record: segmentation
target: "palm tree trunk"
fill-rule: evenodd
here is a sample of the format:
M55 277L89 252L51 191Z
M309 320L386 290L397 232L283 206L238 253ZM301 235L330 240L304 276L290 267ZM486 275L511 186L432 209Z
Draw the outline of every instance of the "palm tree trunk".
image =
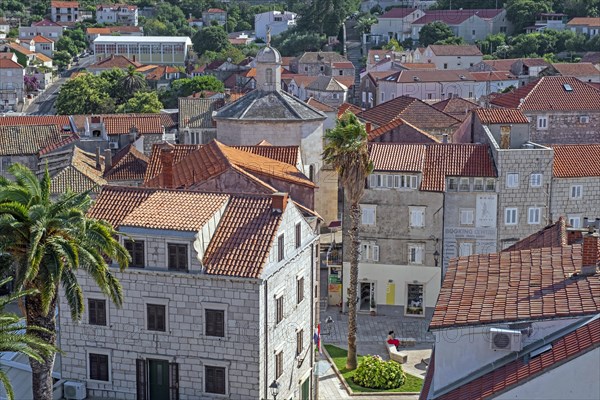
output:
M56 320L55 313L56 297L52 302L50 309L47 315L41 314L42 306L42 301L40 295L31 295L26 298L26 316L27 326L36 326L44 328L49 332L43 332L32 330L27 332L38 337L51 345L56 346ZM29 359L32 372L32 386L33 400L52 400L53 396L53 386L52 373L54 362L54 353L46 358L43 362L39 362L31 358Z
M357 368L357 357L356 334L357 332L356 317L358 274L359 239L358 234L360 215L361 211L358 203L352 203L350 207L350 214L351 224L349 232L351 246L350 251L350 281L348 291L348 349L346 367L349 371Z

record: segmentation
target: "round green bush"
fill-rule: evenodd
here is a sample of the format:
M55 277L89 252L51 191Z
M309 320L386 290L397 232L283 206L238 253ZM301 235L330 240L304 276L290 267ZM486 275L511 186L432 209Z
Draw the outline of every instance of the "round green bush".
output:
M396 362L391 360L385 362L380 356L365 356L358 366L352 379L357 384L365 388L380 389L384 390L397 388L403 385L406 380L406 376L402 369L401 365Z

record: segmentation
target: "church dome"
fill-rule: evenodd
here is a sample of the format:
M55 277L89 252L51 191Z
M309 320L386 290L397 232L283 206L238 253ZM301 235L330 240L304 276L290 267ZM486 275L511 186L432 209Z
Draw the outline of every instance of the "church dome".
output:
M269 45L267 45L258 52L256 56L256 63L281 64L282 60L280 53L274 48Z

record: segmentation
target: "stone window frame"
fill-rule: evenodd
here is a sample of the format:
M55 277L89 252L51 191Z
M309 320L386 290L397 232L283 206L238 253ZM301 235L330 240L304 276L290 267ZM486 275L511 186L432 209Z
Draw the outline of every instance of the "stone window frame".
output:
M505 181L506 188L515 189L515 188L519 188L520 180L519 173L515 172L510 172L506 174L506 183Z
M528 224L531 225L538 225L541 223L542 215L542 211L541 207L529 207L528 210ZM537 221L536 219L532 219L532 212L534 213L533 215L535 216L535 211L533 210L537 210Z
M160 334L161 332L164 334L169 334L170 330L169 317L169 305L170 299L149 297L143 297L144 304L144 324L143 331L147 332L151 332L155 334ZM165 331L151 330L148 329L148 304L155 305L161 305L165 307Z
M583 198L583 185L579 184L575 184L577 185L571 185L570 187L569 194L569 198L572 200L579 200ZM574 191L575 188L578 188L576 195L573 194L575 194Z
M518 225L518 208L516 207L506 207L504 211L504 224L507 225L511 226ZM509 212L514 212L514 220L513 222L513 218L510 218L510 223L508 216L509 216Z
M202 319L203 319L202 323L203 327L202 329L203 335L207 338L214 338L218 339L223 338L228 338L228 323L227 325L229 311L228 310L229 304L224 303L206 302L202 302L201 306L202 314ZM215 310L224 311L224 333L223 337L217 336L211 336L207 335L206 328L206 310Z
M165 255L165 266L168 271L178 273L189 273L192 268L192 253L193 243L190 243L190 241L167 238L164 243ZM186 246L186 250L187 256L186 255L187 269L172 268L169 267L169 245L173 245L177 246L184 245Z
M98 326L110 327L109 312L108 302L107 302L106 298L102 298L100 294L98 294L87 298L87 303L88 309L86 314L87 314L88 321L87 321L89 325ZM105 320L105 324L103 324L91 323L90 315L91 307L89 306L90 302L90 300L99 301L103 301L104 303L105 314L104 318Z
M425 243L409 243L407 247L407 264L412 265L424 265L425 261ZM415 252L414 262L411 255L414 248Z
M146 246L147 238L145 237L138 237L126 236L122 235L122 243L121 243L126 249L126 242L130 241L130 242L134 243L136 242L140 243L141 241L143 248L143 265L141 266L133 265L133 257L132 259L132 263L129 267L137 269L145 269L147 264L148 256L147 258L148 247ZM128 252L129 254L129 250L127 250Z
M462 226L470 226L474 225L475 219L475 209L473 208L460 208L459 211L459 224ZM470 222L463 222L463 215L467 215L465 214L470 213Z
M424 228L426 225L426 207L424 206L409 206L409 227L414 228ZM420 221L421 219L421 224L414 224L413 226L413 214L416 214L414 213L419 213L421 214Z
M360 224L363 226L374 226L376 225L377 215L377 205L373 204L359 204L361 211L361 219ZM367 210L373 214L372 223L370 219L365 222L365 210Z
M112 351L111 349L92 347L88 347L86 350L86 381L91 382L103 384L111 384L113 379L112 372ZM90 356L91 354L104 355L108 357L107 365L108 373L108 381L103 380L91 379L91 369Z
M203 384L201 389L202 393L210 393L214 397L223 398L227 398L230 394L229 386L230 382L229 377L229 369L230 365L228 363L215 360L206 361L208 362L202 362L203 367L202 372ZM225 372L225 393L215 393L206 391L206 367L213 368L223 368Z
M546 130L548 129L548 125L549 119L547 115L538 115L536 119L536 128L539 130Z
M530 187L542 187L543 183L543 174L540 172L532 172L530 176ZM536 178L539 177L539 180Z

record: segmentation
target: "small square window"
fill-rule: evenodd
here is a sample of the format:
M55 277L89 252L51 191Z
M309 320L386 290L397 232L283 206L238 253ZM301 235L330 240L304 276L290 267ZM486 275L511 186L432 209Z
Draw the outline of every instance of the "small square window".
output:
M165 305L147 304L147 330L166 332L166 309Z
M128 267L139 268L144 268L145 264L145 252L144 247L145 243L141 240L136 240L124 239L124 247L129 253L131 257L131 262Z
M101 354L89 353L89 379L93 380L102 381L109 381L109 356L106 354Z
M544 130L548 128L548 117L546 116L538 116L537 119L537 128L541 130Z
M188 245L184 244L167 243L168 251L168 269L178 271L188 271Z
M467 192L470 191L470 182L469 178L460 178L459 189L459 191Z
M484 182L483 178L476 178L474 179L473 190L476 191L483 191L484 189Z
M409 264L419 264L417 265L423 264L424 252L424 246L421 244L409 244L408 249L408 260Z
M223 367L205 366L205 392L209 393L222 394L226 394L226 369Z
M223 310L205 309L206 336L224 337L225 325L225 311Z
M505 211L505 225L516 225L518 221L518 212L517 208L506 208Z
M573 199L581 199L582 197L582 193L583 189L582 185L572 185L570 191L570 198Z
M532 173L530 177L530 186L533 187L541 187L542 185L542 174L540 173Z
M89 324L93 325L97 325L106 326L107 323L106 318L106 301L102 299L88 299Z
M281 234L278 238L278 262L282 261L285 257L285 239L284 234Z
M590 123L589 122L589 116L580 116L579 119L579 123L584 124Z
M276 298L276 324L280 323L283 319L284 315L283 308L283 295L282 295Z
M452 178L448 178L448 191L454 191L458 190L458 178L450 177Z
M569 225L574 228L581 228L581 216L568 216Z
M509 188L518 188L519 186L519 174L517 173L508 173L506 177L506 187Z
M473 225L474 221L474 210L472 209L460 209L460 224L463 225Z
M496 191L495 190L495 179L491 178L490 179L486 179L486 182L485 191L492 192Z
M530 207L528 210L528 224L540 224L541 218L541 208L537 207Z

